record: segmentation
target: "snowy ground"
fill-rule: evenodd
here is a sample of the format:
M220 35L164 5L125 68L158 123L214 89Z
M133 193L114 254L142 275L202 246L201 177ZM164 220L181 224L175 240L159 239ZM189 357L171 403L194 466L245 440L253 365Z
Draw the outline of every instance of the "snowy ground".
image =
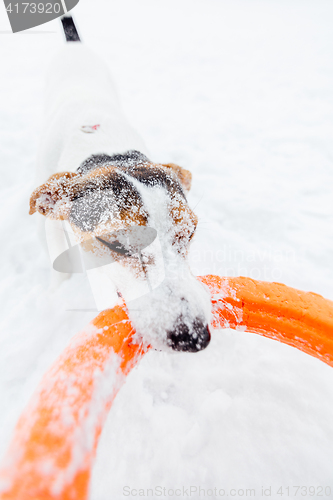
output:
M128 116L144 138L154 160L175 162L191 170L195 179L189 200L201 220L191 252L192 270L197 274L243 275L263 280L277 281L333 299L333 40L332 27L333 3L329 0L168 0L80 1L74 12L83 40L104 57L114 74ZM317 360L284 345L250 334L227 330L216 332L207 351L194 355L150 352L133 372L115 402L102 435L93 476L91 500L121 499L132 488L181 488L202 487L201 495L193 490L191 498L203 498L208 488L224 489L229 496L246 497L246 488L255 488L255 498L262 498L262 487L271 489L271 498L282 498L277 490L294 495L293 486L331 487L325 498L333 498L333 370ZM41 128L43 81L46 64L62 42L59 20L16 36L11 34L5 10L0 8L0 134L1 196L0 226L2 237L1 281L0 416L0 454L4 453L16 421L45 370L71 339L95 314L91 312L74 312L67 309L95 307L85 277L74 277L53 294L48 292L49 264L37 237L36 218L28 216L28 198L34 186L34 165ZM313 496L309 489L298 492L296 498Z

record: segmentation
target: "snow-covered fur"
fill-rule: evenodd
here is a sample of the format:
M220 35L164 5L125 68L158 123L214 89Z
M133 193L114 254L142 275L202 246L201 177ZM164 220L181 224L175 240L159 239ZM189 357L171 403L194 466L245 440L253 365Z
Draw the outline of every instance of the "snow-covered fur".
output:
M126 302L131 319L140 339L159 349L169 345L174 349L196 352L206 347L210 339L208 326L210 315L210 300L206 291L191 273L186 260L188 245L196 229L197 219L185 200L191 177L189 172L173 164L162 165L149 160L146 146L124 116L107 66L81 43L67 43L52 62L47 82L45 125L38 162L36 185L42 184L32 195L30 213L39 212L46 216L46 233L50 256L55 269L54 276L66 276L65 272L77 272L77 256L83 260L98 309L110 308L122 297ZM64 254L68 260L60 260Z

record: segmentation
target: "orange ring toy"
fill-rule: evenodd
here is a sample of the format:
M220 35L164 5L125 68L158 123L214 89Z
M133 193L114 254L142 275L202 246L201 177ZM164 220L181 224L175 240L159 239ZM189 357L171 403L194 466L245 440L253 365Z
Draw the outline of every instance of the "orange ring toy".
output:
M303 292L279 283L264 282L244 277L225 278L210 275L197 278L208 287L211 294L213 313L212 327L232 328L256 333L292 346L323 361L333 367L333 302L317 294L310 292Z
M11 445L5 458L5 466L1 472L1 500L87 500L89 493L89 485L91 470L102 426L114 398L129 372L146 352L141 346L131 342L134 332L123 305L100 313L85 330L73 338L72 342L44 376L34 396L18 422ZM212 328L231 328L257 333L293 346L333 366L333 303L317 294L299 291L278 283L268 283L245 278L221 278L214 275L198 278L211 292L213 311Z
M124 307L117 306L101 313L92 321L84 331L75 336L69 345L44 376L35 394L17 424L12 442L5 458L5 466L0 475L2 489L1 500L83 500L88 497L91 468L102 427L113 400L128 374L144 353L142 347L131 342L134 332Z

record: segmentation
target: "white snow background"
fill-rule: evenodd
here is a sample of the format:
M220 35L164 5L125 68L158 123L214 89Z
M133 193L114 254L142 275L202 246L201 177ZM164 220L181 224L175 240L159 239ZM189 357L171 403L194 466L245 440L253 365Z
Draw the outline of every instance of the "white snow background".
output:
M333 299L333 4L332 0L81 0L73 12L82 39L107 61L115 79L127 115L147 143L153 160L178 163L193 172L193 186L188 200L201 220L189 255L194 274L242 275L269 281L277 281ZM209 348L198 354L149 352L133 371L116 399L102 434L92 479L91 500L124 499L125 485L131 489L199 487L225 489L229 496L244 497L246 488L256 488L255 498L262 498L262 487L271 487L271 498L284 498L277 494L279 486L331 486L331 493L325 498L333 498L333 368L288 346L248 333L223 330L215 332ZM43 374L75 334L97 313L67 310L94 308L93 298L84 276L75 276L52 294L48 290L50 264L38 238L36 218L28 215L28 200L34 186L34 167L42 124L44 69L63 42L59 20L13 36L4 7L0 6L0 130L1 202L0 219L1 243L0 454L4 454L15 423ZM197 491L190 498L204 498Z

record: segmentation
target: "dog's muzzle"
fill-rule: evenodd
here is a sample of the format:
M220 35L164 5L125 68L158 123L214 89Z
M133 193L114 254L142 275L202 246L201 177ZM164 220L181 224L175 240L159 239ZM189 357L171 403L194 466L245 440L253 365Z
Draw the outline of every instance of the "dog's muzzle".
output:
M196 318L190 329L187 324L183 322L181 317L180 317L174 329L167 332L167 344L174 350L188 352L197 352L206 348L210 342L211 336L207 323L206 326L199 318Z

